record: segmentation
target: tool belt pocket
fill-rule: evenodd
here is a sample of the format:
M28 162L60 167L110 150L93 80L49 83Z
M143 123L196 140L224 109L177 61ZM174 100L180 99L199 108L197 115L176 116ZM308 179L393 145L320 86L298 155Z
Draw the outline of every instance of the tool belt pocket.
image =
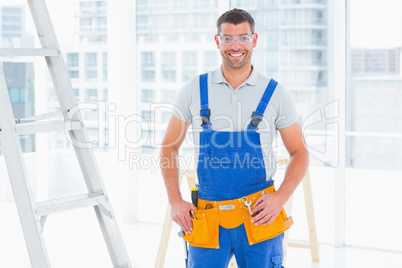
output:
M193 229L191 233L183 237L189 244L196 247L211 248L219 248L219 228L218 215L216 209L210 209L206 210L194 210L195 219L192 218Z
M282 211L272 223L268 225L261 224L257 226L253 223L250 222L252 218L249 214L248 210L244 210L242 211L244 218L244 224L246 231L249 243L251 245L273 238L277 236L287 230L294 223L291 217L287 218L286 213L282 207Z

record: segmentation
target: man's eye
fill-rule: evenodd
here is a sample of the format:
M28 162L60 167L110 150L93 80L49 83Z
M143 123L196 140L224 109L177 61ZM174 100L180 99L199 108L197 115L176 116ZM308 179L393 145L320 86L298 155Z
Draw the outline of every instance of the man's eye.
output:
M223 41L227 42L225 41L230 41L233 39L230 37L224 37L223 40Z

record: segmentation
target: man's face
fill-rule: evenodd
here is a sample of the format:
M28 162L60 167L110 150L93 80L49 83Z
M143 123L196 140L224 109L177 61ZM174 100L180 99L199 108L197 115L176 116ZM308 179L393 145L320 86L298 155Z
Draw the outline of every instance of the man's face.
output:
M253 49L257 43L258 35L254 34L252 42L248 44L243 45L239 44L238 40L234 40L233 44L229 45L225 45L219 42L219 38L216 34L215 39L217 46L220 51L223 60L223 64L228 67L234 69L239 69L247 65L251 65L251 58ZM245 34L250 35L252 34L249 23L245 22L235 25L230 23L222 23L221 28L220 36L222 37L226 35L235 36L240 36Z

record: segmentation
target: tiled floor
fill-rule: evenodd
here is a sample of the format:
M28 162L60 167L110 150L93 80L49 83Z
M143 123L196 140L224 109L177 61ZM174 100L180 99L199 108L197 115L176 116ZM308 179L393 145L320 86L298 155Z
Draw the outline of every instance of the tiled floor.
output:
M44 233L52 265L56 268L95 268L112 267L101 234L91 210L80 210L80 211L57 215L53 215L47 220ZM330 245L320 245L320 263L311 263L310 254L308 249L289 248L288 254L285 265L286 268L368 268L372 267L391 268L402 268L402 253L396 253L347 247L343 248L336 248ZM0 208L2 216L0 232L0 267L14 268L21 268L30 267L23 237L14 205L3 205ZM134 225L122 225L121 229L131 261L134 267L154 267L162 226L154 224L139 223ZM169 268L177 268L184 267L184 250L182 241L176 235L178 228L174 226L171 234L164 267Z

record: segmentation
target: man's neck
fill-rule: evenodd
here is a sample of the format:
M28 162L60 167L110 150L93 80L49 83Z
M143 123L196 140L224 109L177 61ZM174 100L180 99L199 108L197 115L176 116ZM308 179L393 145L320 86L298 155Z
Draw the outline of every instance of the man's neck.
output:
M231 85L234 90L238 88L243 82L247 80L251 73L253 69L252 65L250 64L251 65L246 65L241 68L237 69L235 69L222 65L222 69L223 75L228 83Z

